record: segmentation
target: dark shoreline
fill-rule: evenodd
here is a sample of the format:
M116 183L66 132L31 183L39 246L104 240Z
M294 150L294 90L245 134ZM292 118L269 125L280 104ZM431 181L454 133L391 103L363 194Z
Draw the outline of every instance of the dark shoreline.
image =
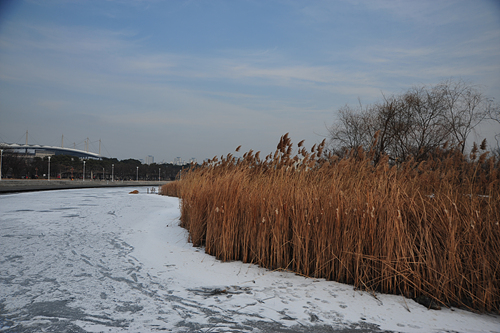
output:
M35 191L57 190L70 189L89 188L112 187L119 187L142 186L158 187L169 182L169 181L105 181L62 180L58 179L50 180L22 180L2 179L0 182L0 194L9 193Z

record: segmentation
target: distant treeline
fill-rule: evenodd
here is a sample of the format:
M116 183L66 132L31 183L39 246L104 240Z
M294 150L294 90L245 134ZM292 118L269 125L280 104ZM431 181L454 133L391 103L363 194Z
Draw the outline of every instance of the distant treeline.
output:
M66 155L53 155L50 160L50 175L51 179L83 179L84 160L85 162L85 179L106 180L111 180L112 176L116 180L158 180L160 175L160 180L174 180L183 167L178 165L168 164L143 164L138 160L133 159L119 160L115 158L103 158L102 160L82 159L77 157ZM47 178L49 165L48 157L42 157L27 158L21 154L13 153L4 150L3 154L2 169L2 178L33 179Z

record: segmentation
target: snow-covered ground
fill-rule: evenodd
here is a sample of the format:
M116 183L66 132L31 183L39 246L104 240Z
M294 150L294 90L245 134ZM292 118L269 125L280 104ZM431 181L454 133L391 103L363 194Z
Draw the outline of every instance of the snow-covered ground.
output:
M271 271L239 262L220 262L187 242L187 232L179 226L179 199L149 194L141 187L137 195L128 194L133 188L107 188L38 192L0 195L0 332L116 332L121 331L146 332L163 330L177 332L334 332L500 332L500 316L477 314L457 309L429 310L409 299L397 296L361 292L348 285L317 279L304 278L287 272Z

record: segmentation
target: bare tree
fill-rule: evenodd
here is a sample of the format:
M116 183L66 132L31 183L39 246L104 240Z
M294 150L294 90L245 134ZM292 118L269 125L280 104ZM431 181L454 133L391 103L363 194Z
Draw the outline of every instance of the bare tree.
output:
M336 153L340 153L346 149L354 149L358 147L368 147L375 133L374 129L375 118L374 120L373 113L369 110L363 110L361 104L358 109L354 109L348 106L341 108L338 112L338 121L328 128L330 144L332 148Z
M461 145L461 151L464 152L467 139L474 129L486 116L487 104L487 100L476 87L466 84L463 80L456 81L448 80L438 85L435 89L441 92L443 101L445 105L445 112L447 123L450 128L454 141Z
M491 99L487 101L487 114L486 119L490 120L499 124L500 125L500 105L497 103L492 99ZM500 157L500 126L498 128L497 126L497 131L494 136L494 137L496 141L496 147L493 149L495 154Z
M485 117L487 108L486 99L475 87L466 84L462 81L447 81L432 87L415 87L400 95L388 97L383 96L383 102L355 109L348 106L340 108L338 121L329 128L330 143L334 151L338 152L347 149L356 149L361 148L374 150L374 162L377 162L382 154L388 155L394 162L406 160L411 157L417 160L426 159L430 153L446 142L453 145L461 145L462 153L468 137L474 129ZM376 144L372 143L377 132Z
M404 125L394 129L395 135L398 139L396 145L400 151L399 158L405 160L411 156L418 160L425 159L429 153L437 148L449 139L450 131L446 124L446 120L444 114L444 108L440 92L433 89L429 90L424 87L411 89L400 98L400 117L404 117Z

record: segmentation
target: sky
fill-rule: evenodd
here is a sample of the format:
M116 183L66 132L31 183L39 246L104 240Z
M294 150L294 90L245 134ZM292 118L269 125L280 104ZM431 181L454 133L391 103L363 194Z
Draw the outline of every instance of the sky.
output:
M176 158L201 160L231 153L241 144L243 152L253 149L264 156L275 150L281 136L288 132L294 144L304 139L307 148L323 140L339 109L345 105L371 104L381 100L383 95L399 94L416 85L433 85L448 79L460 79L479 86L484 94L498 102L500 98L500 0L459 1L343 1L214 0L210 1L110 0L1 0L0 5L0 142L24 143L27 130L29 143L60 146L64 135L64 146L84 149L84 141L89 137L91 151L98 152L100 139L102 155L119 159L155 157L155 162L171 162ZM486 123L478 130L478 139L485 137L490 140L500 130L496 124Z

